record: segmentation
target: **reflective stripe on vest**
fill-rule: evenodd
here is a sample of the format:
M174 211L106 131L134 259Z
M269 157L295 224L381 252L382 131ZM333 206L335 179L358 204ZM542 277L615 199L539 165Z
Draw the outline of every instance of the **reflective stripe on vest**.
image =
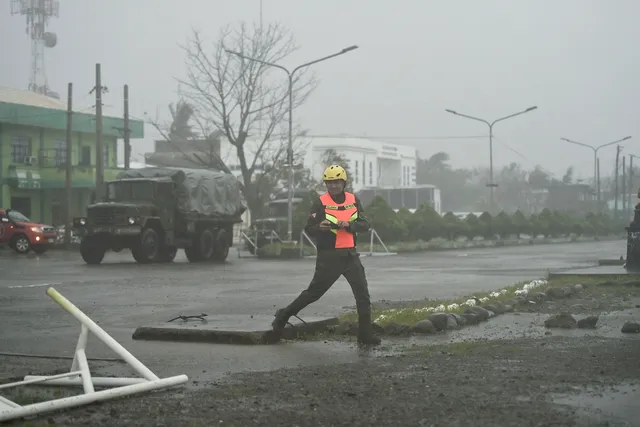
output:
M331 197L329 193L324 194L319 198L325 209L325 219L336 225L339 221L345 221L349 222L358 218L358 211L355 202L355 195L345 191L345 201L341 204L337 204ZM354 234L344 229L330 229L336 236L335 248L351 248L355 247Z

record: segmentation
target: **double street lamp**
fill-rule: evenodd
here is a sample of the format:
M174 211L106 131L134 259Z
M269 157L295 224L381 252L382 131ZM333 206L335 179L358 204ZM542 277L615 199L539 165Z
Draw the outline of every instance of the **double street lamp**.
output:
M447 109L445 111L458 116L482 122L486 124L489 128L490 173L490 181L487 185L490 189L490 209L494 209L494 188L497 187L493 179L493 127L496 123L519 115L527 113L538 108L537 106L533 106L522 111L503 117L497 119L492 122L479 118L459 113L453 110Z
M293 157L293 123L292 119L293 107L293 88L294 76L297 71L301 69L320 62L345 54L358 48L359 47L355 45L343 49L336 53L305 63L298 66L291 71L284 66L274 63L255 58L249 57L238 52L225 49L227 53L232 54L244 59L260 63L277 68L284 71L288 77L288 96L289 100L288 113L289 119L287 160L288 172L288 221L287 240L292 242L293 204L293 199L294 187L293 178L294 174Z
M593 151L594 155L594 166L593 164L594 172L594 186L597 193L597 201L600 202L600 181L597 172L597 161L598 163L597 153L600 149L615 144L622 142L631 138L631 136L628 136L621 139L597 146L594 146L580 142L575 141L565 138L559 138L566 142L584 147L589 148Z

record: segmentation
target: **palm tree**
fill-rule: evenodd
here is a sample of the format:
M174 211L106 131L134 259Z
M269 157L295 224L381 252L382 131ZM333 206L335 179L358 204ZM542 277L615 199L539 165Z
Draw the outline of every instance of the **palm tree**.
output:
M170 113L172 117L172 122L169 131L169 139L172 141L184 141L193 138L195 134L192 129L190 121L194 113L193 108L187 103L181 100L176 104L170 104L169 107Z

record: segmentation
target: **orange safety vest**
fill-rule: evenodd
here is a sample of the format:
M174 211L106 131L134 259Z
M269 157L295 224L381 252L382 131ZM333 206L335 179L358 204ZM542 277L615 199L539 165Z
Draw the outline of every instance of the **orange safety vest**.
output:
M325 209L325 219L336 225L340 221L345 221L349 222L358 218L358 210L355 203L356 203L355 195L346 191L344 203L338 204L333 200L328 192L319 197ZM330 229L336 235L335 248L351 248L355 247L355 243L354 234L344 229Z

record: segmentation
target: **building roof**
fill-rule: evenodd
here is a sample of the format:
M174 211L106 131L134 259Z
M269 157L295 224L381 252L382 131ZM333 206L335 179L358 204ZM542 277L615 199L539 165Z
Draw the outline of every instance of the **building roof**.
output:
M44 108L66 110L67 106L63 102L58 99L52 98L44 95L29 91L10 88L0 86L0 102L14 104Z
M66 104L57 99L29 91L9 88L0 87L0 123L57 130L66 130L67 123ZM95 114L74 111L72 119L72 128L74 132L95 133L96 129L95 120ZM124 118L103 115L103 135L120 138L124 136ZM144 124L142 120L129 119L130 138L135 139L144 137Z
M398 155L411 158L416 157L416 147L404 144L399 144L394 142L371 139L365 137L341 136L332 136L328 137L322 136L307 136L299 138L303 141L308 141L314 150L321 150L329 148L337 148L376 152L381 156L390 155L394 157Z

